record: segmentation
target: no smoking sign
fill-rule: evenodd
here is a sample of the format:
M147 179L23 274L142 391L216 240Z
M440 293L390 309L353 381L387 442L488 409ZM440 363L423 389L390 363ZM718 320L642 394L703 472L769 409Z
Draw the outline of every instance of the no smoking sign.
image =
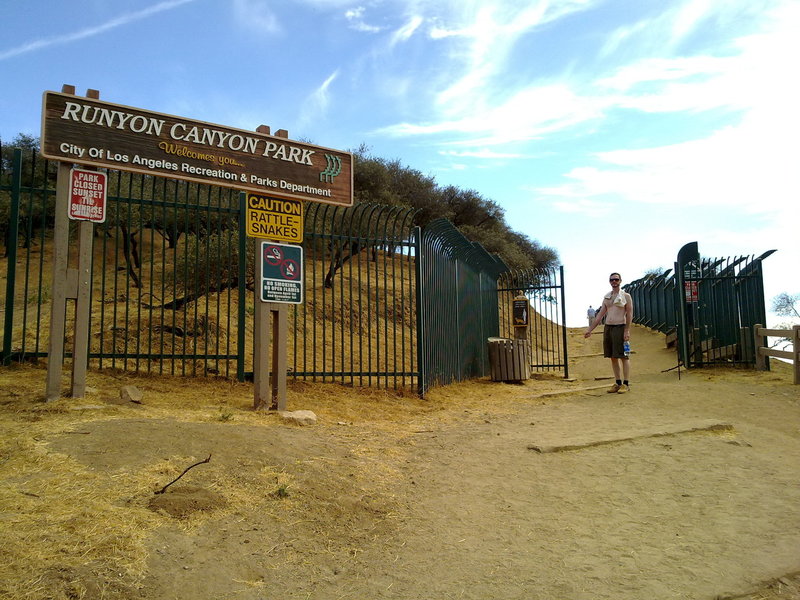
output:
M261 262L261 301L266 302L289 303L299 304L303 302L303 250L301 246L268 242L262 242L260 252Z

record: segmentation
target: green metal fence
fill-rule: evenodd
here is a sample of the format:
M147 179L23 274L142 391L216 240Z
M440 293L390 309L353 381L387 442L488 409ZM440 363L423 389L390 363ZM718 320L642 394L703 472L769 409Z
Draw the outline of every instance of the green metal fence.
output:
M448 220L440 219L430 223L422 232L416 231L421 242L418 247L418 277L420 384L423 393L427 388L488 374L488 362L487 339L498 334L499 329L498 314L497 277L508 268L498 257L489 254L480 244L468 241Z
M239 299L244 297L245 283L238 244L242 215L239 194L229 190L121 172L109 172L107 221L96 225L93 243L89 360L95 367L187 375L234 373L242 344L236 324ZM23 163L21 153L15 153L11 166L12 181L7 199L12 214L9 222L22 225L17 232L11 226L6 241L5 321L2 362L35 360L48 354L43 334L49 322L52 269L51 243L55 193L55 166L32 156ZM67 261L74 266L76 260L74 244Z
M766 323L762 263L775 250L771 250L759 256L738 256L719 258L704 258L699 255L697 244L693 242L684 246L680 251L671 276L668 271L661 275L642 278L624 286L633 298L635 307L634 322L663 332L676 334L679 363L689 367L720 365L755 365L753 325Z
M638 279L623 287L631 294L636 308L634 315L634 322L666 334L675 332L677 323L675 297L676 281L671 268L663 273Z
M446 220L435 221L423 229L413 226L415 211L405 208L362 204L349 208L311 203L305 217L305 302L290 309L288 363L293 378L424 391L432 386L484 375L488 372L486 339L499 333L497 278L506 268L502 261L470 242ZM244 195L226 189L110 170L107 221L94 229L89 365L95 367L180 375L217 375L245 379L251 376L255 274L253 269L254 241L245 236ZM16 150L0 167L0 209L8 215L3 235L7 261L0 261L0 274L5 274L2 364L45 358L51 306L53 219L56 165ZM77 265L71 247L70 266Z
M305 252L306 275L304 304L293 306L290 312L290 337L289 360L295 378L394 388L415 386L417 377L416 342L415 240L412 222L415 211L409 208L361 204L348 208L312 203L306 214Z

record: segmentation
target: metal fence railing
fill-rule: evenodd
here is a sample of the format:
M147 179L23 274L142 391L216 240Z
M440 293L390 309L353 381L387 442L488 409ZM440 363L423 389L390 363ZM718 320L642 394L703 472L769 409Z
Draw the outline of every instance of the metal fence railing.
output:
M465 238L448 220L434 221L422 229L414 226L414 209L360 203L352 208L311 203L306 210L304 239L305 281L304 303L289 309L288 367L293 378L424 391L432 386L488 374L487 338L499 333L497 277L507 269L501 260ZM215 375L247 379L252 371L254 293L254 240L245 236L245 196L229 189L110 170L106 223L95 225L91 274L89 366L178 375ZM40 159L35 153L0 148L0 216L6 260L0 262L0 275L7 276L0 303L4 309L2 364L46 358L51 302L56 165ZM74 268L77 258L72 250L68 259ZM543 313L555 305L543 304Z
M514 330L512 305L514 298L520 295L525 296L530 304L531 312L527 334L531 349L530 366L534 369L542 371L563 371L565 377L569 377L567 342L567 328L565 323L564 272L563 266L545 269L515 270L505 272L500 275L497 286L499 296L500 328L501 337L514 338Z
M290 309L290 334L289 359L295 378L394 388L416 385L417 370L416 349L416 320L415 241L411 224L415 211L409 208L361 204L348 208L318 204L309 205L306 217L305 252L306 271L305 302Z
M720 258L701 258L695 242L681 248L674 269L659 275L652 275L634 281L624 286L633 298L635 307L634 322L676 337L680 363L688 367L725 364L755 365L755 356L752 331L754 325L766 322L762 263L774 250L766 252L760 256L736 256Z
M431 222L422 232L417 233L420 239L418 260L420 385L423 391L429 387L486 375L489 369L487 339L496 335L499 327L498 319L497 276L508 267L497 257L489 254L480 244L468 241L446 218Z

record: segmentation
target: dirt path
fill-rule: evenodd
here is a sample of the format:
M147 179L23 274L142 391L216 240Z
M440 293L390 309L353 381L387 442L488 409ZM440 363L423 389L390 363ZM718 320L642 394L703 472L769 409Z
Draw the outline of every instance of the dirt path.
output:
M99 498L107 498L120 517L105 524L110 534L137 536L140 555L133 564L98 558L78 563L51 557L43 563L42 594L12 597L87 597L164 599L381 598L410 599L639 599L800 598L792 573L800 572L800 491L797 476L800 459L800 395L787 374L744 371L661 372L674 365L674 354L663 348L663 337L636 328L631 394L615 396L595 387L606 383L607 361L597 356L600 340L570 335L572 382L546 377L518 386L479 382L440 389L425 401L386 398L360 411L341 389L335 398L315 399L296 389L292 408L316 410L321 423L303 429L247 413L247 397L228 401L233 422L201 408L175 415L151 399L141 407L115 406L97 414L52 416L61 424L42 438L43 450L91 481ZM210 453L212 461L193 470L153 506L153 490L189 463ZM31 472L19 488L42 499L48 492ZM531 447L557 449L563 445L576 448L542 453Z

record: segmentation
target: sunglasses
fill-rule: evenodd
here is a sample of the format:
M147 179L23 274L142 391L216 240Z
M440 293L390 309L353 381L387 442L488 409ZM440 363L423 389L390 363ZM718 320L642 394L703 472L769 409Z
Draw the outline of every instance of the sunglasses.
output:
M620 281L620 278L610 278L609 281L612 282L616 282Z

